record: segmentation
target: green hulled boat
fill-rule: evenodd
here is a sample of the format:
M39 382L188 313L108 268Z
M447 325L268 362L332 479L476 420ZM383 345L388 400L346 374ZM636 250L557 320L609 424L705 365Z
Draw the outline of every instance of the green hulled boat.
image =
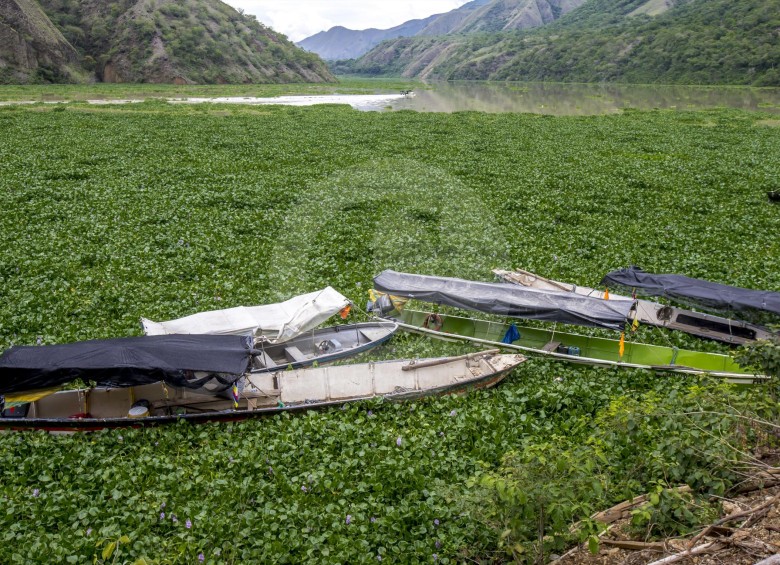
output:
M510 328L510 323L483 320L440 314L433 316L428 312L405 309L401 313L393 312L390 317L404 330L427 335L440 339L472 342L481 345L487 345L539 355L568 362L609 367L638 368L698 375L707 374L735 383L748 384L763 381L768 377L753 374L739 366L730 356L720 354L687 350L671 347L637 343L625 341L622 359L620 355L620 341L533 327L516 326L521 336L509 344L502 342Z
M610 366L670 371L687 374L707 374L738 383L751 383L767 379L741 367L728 355L687 350L671 347L629 342L557 331L557 324L576 325L622 331L636 318L634 300L608 300L566 292L557 292L503 283L490 283L453 278L411 274L386 270L374 278L375 298L368 309L380 315L396 316L401 328L443 339L472 341L477 344L516 350L571 362L600 366ZM493 315L505 321L489 321L405 309L403 299L413 300ZM549 323L544 327L519 327L506 321L518 318Z

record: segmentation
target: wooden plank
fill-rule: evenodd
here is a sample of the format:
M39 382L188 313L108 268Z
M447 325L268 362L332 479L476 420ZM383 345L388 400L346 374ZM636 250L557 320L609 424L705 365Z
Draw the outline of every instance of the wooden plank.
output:
M418 362L417 363L413 362L402 367L402 371L411 371L419 368L423 368L448 363L460 360L464 360L484 355L492 355L497 354L501 351L498 349L491 350L478 352L455 357L451 357L426 361Z
M286 347L284 351L291 361L298 362L302 362L307 360L307 358L297 347L293 346L288 346L290 347Z
M551 341L542 347L542 351L552 352L557 350L557 347L562 344L561 343L560 341Z

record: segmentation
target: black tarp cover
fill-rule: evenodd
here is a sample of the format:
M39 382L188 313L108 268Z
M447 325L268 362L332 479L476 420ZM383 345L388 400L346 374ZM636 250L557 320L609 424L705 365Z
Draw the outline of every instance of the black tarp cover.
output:
M79 378L85 381L94 381L101 386L128 387L163 381L172 385L196 388L216 375L233 381L245 373L249 366L251 351L250 339L242 336L190 335L164 335L87 341L60 345L12 347L0 356L0 394L41 389L59 386Z
M633 304L630 300L611 301L564 292L556 292L529 288L507 283L494 283L476 282L453 278L408 274L387 270L374 277L374 285L377 291L436 304L443 304L459 308L506 316L619 330L623 328Z
M673 274L657 274L647 273L637 267L631 267L608 273L601 282L608 287L617 285L637 290L644 295L653 296L662 296L716 310L749 311L765 311L780 316L780 292L765 291L746 289Z

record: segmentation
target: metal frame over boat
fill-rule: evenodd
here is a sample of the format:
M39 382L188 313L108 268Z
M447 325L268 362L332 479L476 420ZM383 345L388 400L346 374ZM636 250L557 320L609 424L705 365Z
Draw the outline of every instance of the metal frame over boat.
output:
M458 357L414 360L402 360L249 374L242 379L237 409L233 400L158 383L129 388L101 388L61 391L30 402L23 411L17 411L14 417L0 417L0 429L12 430L83 431L110 428L152 426L184 420L192 422L229 421L257 418L285 411L293 412L322 408L380 397L389 400L408 400L426 396L450 394L494 386L526 359L520 354L500 354L496 351L484 351Z
M510 322L481 320L464 317L436 314L438 329L429 329L431 313L406 308L389 319L398 323L401 329L445 340L470 342L482 346L499 347L506 350L514 350L572 363L609 367L634 368L694 375L708 375L739 384L751 384L765 381L768 377L749 373L728 356L714 353L690 351L671 347L625 342L623 356L620 355L620 341L557 331L555 328L549 329L516 326L521 336L510 343L502 342L510 328Z
M744 321L688 310L640 299L636 301L636 318L641 323L681 331L699 337L740 345L762 339L768 339L774 335L771 331L764 327ZM508 270L494 269L493 273L501 279L507 282L531 288L572 293L604 299L605 293L596 289L548 279L522 269ZM611 293L608 300L635 300L635 299Z

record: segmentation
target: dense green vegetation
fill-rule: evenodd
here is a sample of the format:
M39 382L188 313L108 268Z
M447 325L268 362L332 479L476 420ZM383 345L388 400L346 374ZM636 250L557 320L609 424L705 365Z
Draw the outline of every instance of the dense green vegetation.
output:
M606 117L560 118L528 115L361 113L342 107L173 106L152 101L129 106L92 107L81 104L0 108L0 312L0 347L141 333L138 318L166 319L208 309L273 301L329 283L362 305L374 274L385 268L489 280L492 266L520 266L556 278L594 286L609 269L631 264L755 288L780 289L780 209L765 197L780 173L780 130L772 116L724 110L701 112L626 112ZM722 493L736 481L733 445L749 448L769 441L758 426L744 427L726 413L777 419L776 404L762 387L740 390L699 379L573 367L533 359L494 391L397 405L376 402L313 414L230 425L179 426L59 437L33 433L0 435L0 562L67 561L190 563L291 562L433 562L527 560L597 531L587 521L572 535L568 525L635 493L661 492L635 521L650 534L686 531L714 510L695 515L662 488L686 482L700 494ZM459 346L399 335L376 354L388 357L462 352ZM713 349L723 346L643 327L634 339Z
M608 82L686 84L750 84L758 86L780 85L780 35L777 31L780 21L780 2L776 0L693 0L680 2L673 8L657 16L635 13L647 2L643 0L591 0L555 22L538 29L519 32L403 39L383 44L356 61L337 63L331 67L338 73L392 74L447 79L540 80L578 82Z

